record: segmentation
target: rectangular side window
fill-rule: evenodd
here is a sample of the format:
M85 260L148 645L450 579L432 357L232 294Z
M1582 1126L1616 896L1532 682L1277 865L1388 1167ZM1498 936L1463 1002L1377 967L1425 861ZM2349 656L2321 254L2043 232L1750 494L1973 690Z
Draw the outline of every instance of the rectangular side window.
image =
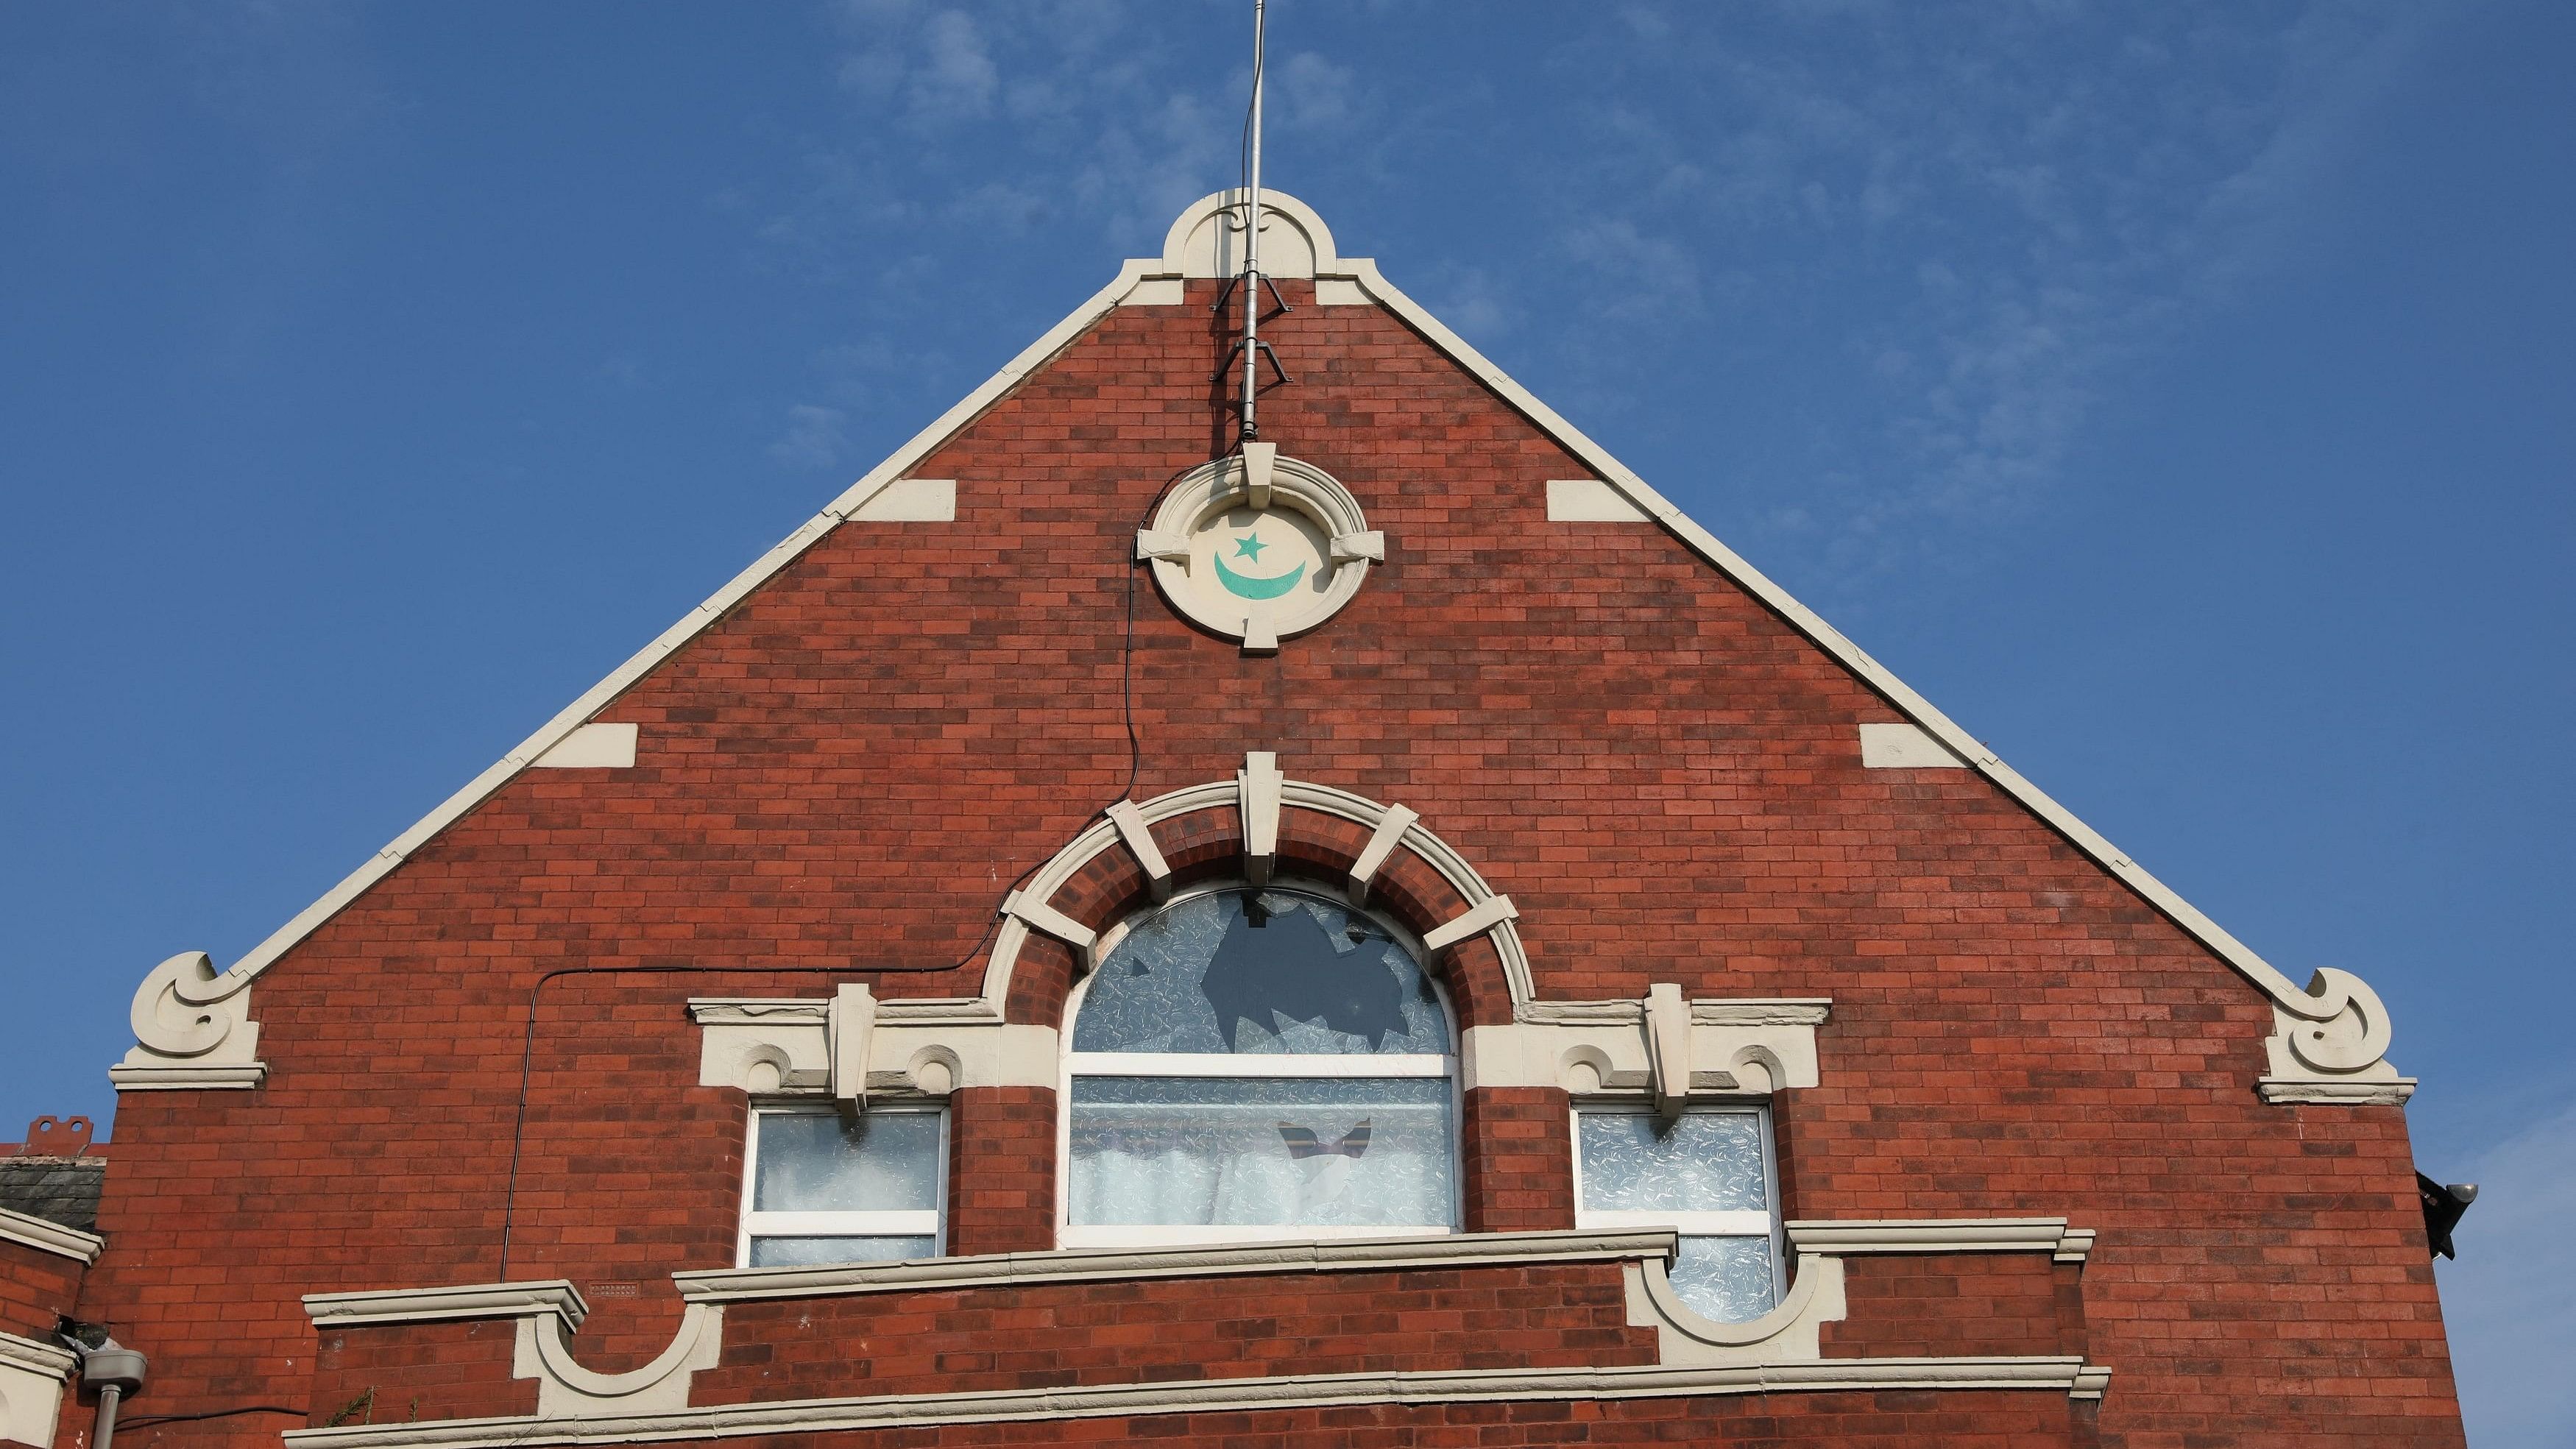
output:
M943 1253L947 1113L937 1106L873 1107L850 1119L831 1109L787 1108L758 1110L753 1117L738 1262L745 1266L805 1266L934 1257Z
M1642 1108L1583 1108L1576 1112L1577 1223L1585 1228L1672 1227L1683 1236L1669 1273L1675 1291L1687 1305L1714 1321L1746 1321L1775 1307L1782 1287L1778 1197L1767 1107L1698 1107L1666 1123Z

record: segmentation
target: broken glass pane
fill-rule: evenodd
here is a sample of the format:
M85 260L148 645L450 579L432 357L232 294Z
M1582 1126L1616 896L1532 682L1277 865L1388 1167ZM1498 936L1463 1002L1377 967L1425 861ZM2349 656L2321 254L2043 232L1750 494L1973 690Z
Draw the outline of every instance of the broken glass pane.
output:
M1188 898L1138 922L1096 970L1077 1019L1073 1049L1078 1052L1241 1054L1446 1054L1452 1050L1446 1018L1418 962L1373 919L1318 897L1291 891L1242 889Z
M1668 1124L1646 1113L1586 1112L1579 1115L1582 1207L1593 1210L1664 1211L1762 1210L1768 1207L1760 1116L1751 1112L1687 1112Z
M1447 1079L1077 1078L1073 1081L1070 1130L1069 1220L1073 1225L1142 1224L1453 1227L1456 1215L1451 1146L1454 1136L1451 1084Z

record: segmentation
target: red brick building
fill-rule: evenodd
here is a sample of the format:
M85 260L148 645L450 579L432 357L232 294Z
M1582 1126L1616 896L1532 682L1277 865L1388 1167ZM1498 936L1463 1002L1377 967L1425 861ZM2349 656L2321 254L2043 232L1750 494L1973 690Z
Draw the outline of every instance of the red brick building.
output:
M2303 990L2138 867L1463 343L1285 196L1267 214L1279 370L1245 448L1226 381L1240 196L1213 196L983 387L235 966L174 956L143 983L95 1235L21 1213L0 1219L0 1387L15 1440L87 1449L97 1410L53 1336L59 1314L149 1356L117 1441L374 1449L740 1440L817 1449L1138 1439L1235 1444L2444 1445L2462 1440L2384 1010L2363 982L2328 969Z

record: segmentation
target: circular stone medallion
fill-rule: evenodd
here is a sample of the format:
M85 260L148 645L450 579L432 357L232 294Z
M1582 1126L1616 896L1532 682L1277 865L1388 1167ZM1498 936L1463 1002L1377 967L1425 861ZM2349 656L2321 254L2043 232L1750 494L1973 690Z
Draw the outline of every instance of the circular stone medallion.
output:
M1175 484L1138 542L1138 557L1152 560L1158 585L1174 609L1213 632L1242 641L1246 652L1273 652L1280 640L1313 628L1332 616L1358 591L1370 563L1383 560L1384 536L1368 530L1355 498L1337 481L1319 469L1256 444L1247 453L1200 466Z

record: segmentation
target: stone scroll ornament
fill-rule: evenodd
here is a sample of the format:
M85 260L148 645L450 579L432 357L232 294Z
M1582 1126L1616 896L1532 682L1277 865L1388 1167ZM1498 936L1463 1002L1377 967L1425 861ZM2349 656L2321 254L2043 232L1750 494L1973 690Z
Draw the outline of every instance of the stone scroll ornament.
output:
M2264 1099L2275 1102L2350 1103L2402 1103L2413 1092L2414 1080L2400 1076L2386 1058L2393 1034L2389 1015L2379 996L2356 975L2334 967L2316 970L2305 992L2277 993L2274 998L2275 1029L2267 1044L2269 1070L2260 1085Z
M137 1043L110 1075L120 1089L252 1087L265 1078L265 1067L256 1056L258 1026L249 1017L251 984L248 976L217 972L206 952L182 952L163 961L143 978L133 1002L129 1018Z

